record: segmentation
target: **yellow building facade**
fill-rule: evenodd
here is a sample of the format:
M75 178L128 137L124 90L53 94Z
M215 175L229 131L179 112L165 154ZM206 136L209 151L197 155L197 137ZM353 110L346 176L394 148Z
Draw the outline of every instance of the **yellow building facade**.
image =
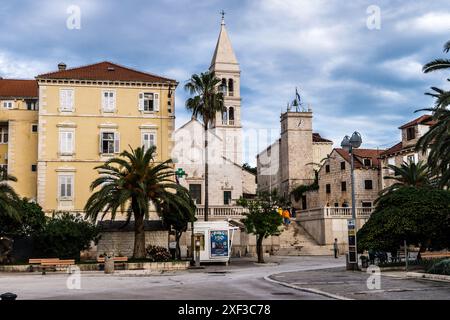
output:
M37 201L47 213L59 211L81 212L91 192L89 187L92 181L98 176L95 167L126 149L144 146L156 145L157 149L156 161L163 161L169 158L173 142L171 138L174 127L175 111L174 91L178 83L174 80L135 70L108 62L69 69L63 64L58 65L59 71L37 76L39 103L39 111L35 113L34 121L38 123L38 133L34 142L30 141L30 152L35 154L34 158L37 168L34 178L34 194ZM16 165L11 173L15 172L18 179L17 190L20 194L22 180L22 166ZM15 150L23 148L14 141ZM12 140L8 147L12 148Z

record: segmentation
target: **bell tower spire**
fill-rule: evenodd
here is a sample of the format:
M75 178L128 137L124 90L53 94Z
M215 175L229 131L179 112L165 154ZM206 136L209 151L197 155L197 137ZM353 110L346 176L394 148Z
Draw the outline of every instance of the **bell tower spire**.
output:
M214 125L216 133L222 138L224 148L223 152L225 157L237 164L242 165L242 137L241 116L240 77L240 67L232 46L225 24L225 13L222 9L221 13L221 22L219 35L211 63L210 70L215 72L215 76L221 80L220 89L223 93L224 99L225 111L221 114L217 114Z

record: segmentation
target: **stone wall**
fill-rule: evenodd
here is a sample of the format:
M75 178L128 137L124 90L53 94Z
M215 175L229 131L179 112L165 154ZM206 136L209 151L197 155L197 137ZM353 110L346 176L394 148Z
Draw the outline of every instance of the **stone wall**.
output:
M98 243L97 248L97 256L104 253L113 254L116 256L124 256L131 257L133 253L134 243L134 232L130 231L114 231L110 232L101 232L101 238ZM163 247L168 248L168 231L145 231L145 240L146 246L150 245L154 245Z

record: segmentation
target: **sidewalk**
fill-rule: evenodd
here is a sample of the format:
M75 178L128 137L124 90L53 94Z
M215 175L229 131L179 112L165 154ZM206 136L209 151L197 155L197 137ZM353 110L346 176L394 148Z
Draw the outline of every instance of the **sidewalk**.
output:
M414 272L407 273L403 272L390 272L381 274L380 283L381 285L379 289L373 290L369 289L367 282L371 275L363 272L355 271L348 271L343 268L331 268L318 270L291 272L273 274L267 278L297 289L329 296L335 299L381 300L403 299L414 300L439 299L450 300L450 283L424 280L421 275Z

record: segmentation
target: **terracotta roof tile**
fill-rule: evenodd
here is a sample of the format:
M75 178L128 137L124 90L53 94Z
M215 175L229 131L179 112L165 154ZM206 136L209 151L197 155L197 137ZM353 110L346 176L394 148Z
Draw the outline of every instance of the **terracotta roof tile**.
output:
M386 150L372 149L356 149L354 150L355 160L355 168L357 168L368 167L363 165L363 159L367 158L371 159L371 161L372 165L370 167L374 168L374 167L378 168L380 165L380 161L379 157L381 153L385 151ZM350 162L350 156L349 152L341 148L335 148L336 152L338 152L346 161Z
M380 156L385 156L398 152L402 150L402 142L400 142L396 144L380 154Z
M332 143L332 141L321 137L322 136L318 133L313 133L312 136L313 142L327 142Z
M418 124L431 125L435 124L435 121L433 120L431 115L423 115L419 117L399 127L399 129L404 129Z
M175 80L152 74L139 71L123 66L106 61L98 63L54 72L39 75L35 78L40 79L66 79L89 80L123 81L155 82L176 82Z
M7 79L0 79L0 97L5 98L38 98L38 85L36 80L29 80Z

